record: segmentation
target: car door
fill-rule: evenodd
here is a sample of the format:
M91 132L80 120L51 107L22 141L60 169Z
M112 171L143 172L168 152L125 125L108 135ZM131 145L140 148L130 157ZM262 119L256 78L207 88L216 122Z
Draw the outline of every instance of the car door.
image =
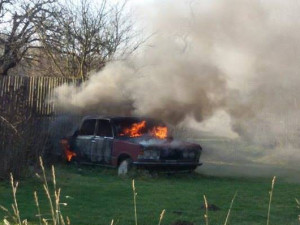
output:
M97 120L95 119L86 119L82 124L77 136L76 141L76 148L79 158L84 161L91 161L91 158L92 150L95 146L96 142L95 143L95 138L96 124Z
M113 139L113 132L112 127L109 120L107 119L99 119L96 126L95 145L93 149L93 151L91 155L91 160L94 162L102 163L103 164L110 164L111 160L111 156Z

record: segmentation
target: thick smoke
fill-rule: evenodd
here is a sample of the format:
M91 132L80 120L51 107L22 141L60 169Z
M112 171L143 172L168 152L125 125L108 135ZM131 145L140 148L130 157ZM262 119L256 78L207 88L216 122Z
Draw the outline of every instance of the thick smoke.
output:
M125 62L111 62L100 72L92 75L89 80L79 86L65 85L57 89L53 100L61 110L84 113L96 113L114 115L144 115L159 118L174 124L190 119L203 125L221 112L229 118L231 133L235 132L244 140L261 145L268 149L275 149L272 154L277 161L281 158L300 160L296 153L300 145L299 139L300 131L299 121L300 115L300 61L300 24L299 20L300 6L295 0L277 1L243 0L204 1L168 1L151 6L143 12L152 12L148 18L155 34L140 54L133 56ZM218 124L213 128L218 131Z
M211 116L216 109L224 105L225 101L224 96L226 92L226 83L219 70L204 59L202 53L195 52L195 50L184 51L183 46L175 40L169 40L162 38L157 42L163 46L155 46L147 50L147 54L141 61L137 59L133 62L118 62L108 64L101 72L91 76L91 78L80 87L64 85L56 90L57 98L55 101L60 107L66 110L114 115L144 115L162 119L173 124L180 122L188 115L195 117L199 122Z
M96 112L101 114L118 115L144 115L159 118L174 124L184 120L188 116L194 117L198 121L208 118L218 109L224 107L227 90L225 76L209 56L212 46L208 46L207 42L198 39L199 34L195 29L197 25L191 23L190 18L183 17L179 19L181 23L174 26L172 19L167 17L176 17L181 15L176 15L180 8L176 8L168 15L156 15L160 18L153 18L153 22L160 22L155 29L157 33L144 50L144 54L132 58L125 62L116 62L110 63L100 72L91 76L89 80L79 87L66 85L61 87L56 90L56 97L54 100L61 109L73 111L88 112Z

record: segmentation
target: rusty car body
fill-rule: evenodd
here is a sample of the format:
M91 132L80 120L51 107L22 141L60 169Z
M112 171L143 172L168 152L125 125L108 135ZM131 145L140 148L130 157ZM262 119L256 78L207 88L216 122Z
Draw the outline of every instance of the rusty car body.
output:
M88 116L83 118L80 126L70 137L64 138L61 142L65 156L68 161L74 161L80 163L88 163L118 167L125 163L126 172L133 165L150 169L189 170L191 171L201 164L199 161L202 149L200 145L174 140L170 135L167 127L163 122L149 118L135 117L114 117Z

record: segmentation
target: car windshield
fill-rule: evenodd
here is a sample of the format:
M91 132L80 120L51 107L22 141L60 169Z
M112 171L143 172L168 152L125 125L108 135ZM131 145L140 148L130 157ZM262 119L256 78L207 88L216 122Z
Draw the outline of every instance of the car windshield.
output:
M165 124L161 122L154 120L150 119L128 118L124 118L126 119L121 119L114 121L117 131L118 136L121 137L128 137L135 138L143 136L150 136L155 138L164 139L168 137L168 130Z

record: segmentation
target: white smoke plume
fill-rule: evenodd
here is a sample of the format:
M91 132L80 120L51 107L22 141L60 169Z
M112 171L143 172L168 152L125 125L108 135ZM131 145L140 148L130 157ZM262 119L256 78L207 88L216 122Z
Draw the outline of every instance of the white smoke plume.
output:
M229 115L231 132L236 133L242 138L269 148L280 149L274 153L280 157L286 156L299 159L296 153L299 147L300 125L299 121L300 115L300 23L299 19L300 9L300 4L294 0L276 1L245 0L201 1L188 1L170 0L157 3L150 6L144 12L149 11L153 12L148 16L149 24L155 34L143 49L142 53L132 57L124 62L110 62L101 72L91 75L90 79L78 87L70 85L64 85L57 89L53 100L60 109L73 112L88 113L96 113L114 115L144 115L161 119L173 124L177 124L190 118L203 124L221 111ZM287 149L292 149L291 154L286 154Z
M134 64L130 62L126 62L110 63L100 72L91 76L91 78L80 87L65 85L56 90L57 97L56 102L60 107L69 110L115 115L144 115L163 119L169 122L176 123L182 121L187 115L191 115L200 121L212 115L213 111L224 104L224 93L226 93L226 87L225 82L217 68L210 65L205 59L200 60L201 54L197 54L193 51L184 53L181 46L176 43L176 39L172 44L169 40L162 39L159 41L163 46L158 48L154 47L147 50L148 54L142 59L143 63L135 61Z

